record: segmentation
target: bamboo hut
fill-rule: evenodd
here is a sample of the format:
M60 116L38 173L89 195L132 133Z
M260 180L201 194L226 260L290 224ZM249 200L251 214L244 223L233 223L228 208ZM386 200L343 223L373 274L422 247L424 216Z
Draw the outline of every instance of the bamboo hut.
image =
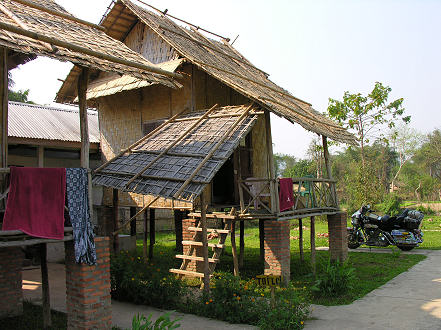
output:
M293 208L280 212L278 182L274 174L270 121L271 112L322 136L327 160L327 138L350 144L357 144L353 135L312 108L311 104L294 96L268 79L268 74L254 66L230 44L229 40L218 35L207 37L207 31L150 6L151 11L128 0L112 1L100 24L108 35L122 42L158 67L171 73L178 73L183 77L176 79L180 86L160 81L150 82L125 75L101 73L91 78L86 93L87 102L93 102L100 112L101 149L106 162L94 172L94 183L108 187L104 200L107 205L138 206L143 212L149 208L164 208L190 210L190 218L200 219L197 227L191 225L189 230L194 232L190 241L183 240L186 254L178 256L184 260L181 269L172 271L181 274L207 278L214 268L208 263L216 263L226 235L235 229L234 221L259 220L268 224L285 220L327 214L332 215L339 212L333 178L296 178L293 186L295 201ZM74 82L81 72L76 66L67 77L57 96L58 102L78 102L78 96ZM222 229L211 230L221 234L220 243L212 245L207 243L206 218L216 218L233 222ZM304 185L310 187L307 198L315 203L305 203ZM207 247L215 249L214 257L208 260ZM195 261L200 272L192 272L190 265ZM121 230L115 227L113 234ZM274 271L268 263L269 272Z

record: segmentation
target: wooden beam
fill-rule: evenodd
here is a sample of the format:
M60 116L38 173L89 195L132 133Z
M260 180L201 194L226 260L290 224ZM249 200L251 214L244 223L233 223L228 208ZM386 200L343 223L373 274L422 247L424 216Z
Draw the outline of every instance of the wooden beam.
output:
M149 251L148 256L149 260L152 260L154 256L155 233L156 232L155 227L155 209L151 208L150 207L149 218L149 238L150 242L149 247Z
M0 164L2 168L7 168L8 164L7 160L8 156L8 62L8 52L7 48L2 47L0 50L0 100L1 122L1 143Z
M239 268L242 269L244 264L244 250L245 246L244 239L244 220L242 220L238 223L240 223L240 239L239 257Z
M119 157L130 151L135 147L164 128L164 127L170 123L176 121L174 120L189 110L186 108L170 118L155 129L131 145L109 160L107 161L96 169L94 171L95 173L99 171L105 167L110 163Z
M24 0L10 0L30 7L31 7L50 14L56 16L72 21L91 27L95 28L102 31L106 31L105 27L91 23L87 21L77 18L69 14L64 13L59 11L53 10L44 6L38 5L37 3Z
M264 249L264 231L265 233L264 225L264 221L263 219L259 219L259 243L260 259L263 264L264 260L264 254L265 256Z
M137 233L136 224L137 219L136 221L137 216L136 207L130 207L130 219L131 217L130 226L130 236L135 236L135 238Z
M300 261L303 262L304 260L303 241L303 224L302 219L299 219L299 243Z
M116 189L112 189L113 197L113 227L115 232L118 228L119 224L119 201L118 190ZM118 251L119 247L119 236L113 234L113 248L115 255Z
M323 135L322 136L323 150L327 175L328 179L333 180L330 162L330 157L328 148L327 137ZM335 182L334 183L330 183L331 187L331 190L335 204L338 208L338 204L339 205L336 191Z
M310 229L310 234L311 254L311 262L312 272L315 277L316 273L316 259L315 240L315 216L311 216L310 218L311 222Z
M47 329L52 326L51 317L50 299L49 284L48 274L47 259L47 247L45 243L39 245L40 259L41 267L42 289L42 298L43 320L43 328Z
M79 109L80 123L81 145L81 167L89 169L89 151L90 147L89 138L88 122L87 107L87 102L86 95L88 83L89 73L89 68L82 66L80 75L78 81L78 89Z
M216 151L223 143L234 129L235 127L239 125L248 114L252 107L252 105L251 105L247 107L243 113L233 124L224 134L222 137L210 151L204 159L200 162L198 166L191 175L184 183L179 190L175 193L173 197L177 199L184 190L197 174L201 168L205 165L206 162L208 162Z
M38 166L39 168L43 168L44 166L44 146L39 146L37 147L38 153Z
M158 155L147 165L143 168L132 178L126 183L125 187L127 187L155 163L172 148L181 141L207 118L209 114L213 112L217 106L217 104L216 104L210 109L202 116L197 120L188 128L181 133L177 139L176 139L169 145Z
M49 43L76 52L94 57L114 63L121 64L130 67L145 71L159 74L175 78L183 78L183 75L160 69L159 67L143 64L139 62L136 62L119 57L92 50L88 48L47 36L43 34L26 30L16 26L2 22L0 22L0 29L12 32L32 39Z
M207 224L206 211L208 206L205 197L205 192L203 191L200 197L201 207L201 217L202 237L202 241L203 265L203 271L204 275L203 282L203 287L205 292L209 292L210 288L210 284L209 281L210 277L209 270L208 249L207 228Z
M268 171L268 175L270 180L270 189L271 209L272 213L279 213L280 211L279 202L278 189L276 181L274 159L273 155L272 140L271 128L270 121L270 114L268 110L265 110L265 120L266 142L267 161Z
M183 251L182 239L183 241L183 228L182 223L184 212L180 210L174 210L174 217L175 231L175 235L176 245L175 250L179 252Z
M239 276L239 269L237 252L236 241L236 222L237 221L233 220L231 222L231 242L233 259L234 275L235 276Z
M147 246L148 228L147 222L148 218L147 213L146 211L144 214L143 220L144 220L143 226L144 224L143 242L143 254L144 260L147 260Z

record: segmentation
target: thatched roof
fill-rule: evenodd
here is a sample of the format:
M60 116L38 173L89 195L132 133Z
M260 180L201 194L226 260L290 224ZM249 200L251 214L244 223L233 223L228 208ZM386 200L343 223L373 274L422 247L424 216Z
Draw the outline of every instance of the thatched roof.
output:
M103 71L126 74L152 82L157 82L172 87L177 86L172 79L159 74L146 71L144 67L153 65L141 56L127 47L122 43L105 34L105 32L89 23L89 25L69 18L74 18L66 10L51 0L32 0L33 4L55 12L55 14L20 3L25 1L9 0L2 0L0 4L0 45L9 49L10 69L38 56L45 56L64 61L68 61L80 66L84 66ZM74 82L76 77L71 77Z
M146 139L142 139L135 144L126 152L95 172L93 183L126 191L192 202L202 191L205 186L210 183L216 173L227 160L238 146L241 140L251 129L258 117L256 110L250 106L236 106L232 107L213 108L208 111L192 113L173 119Z
M179 55L195 65L205 72L274 113L294 123L301 125L305 129L341 142L352 144L358 144L356 138L342 127L313 109L310 104L295 97L285 90L269 80L267 74L254 66L225 40L216 41L206 37L194 28L187 29L177 24L166 15L157 15L127 0L118 0L114 4L101 23L109 35L119 40L124 40L130 30L140 21L156 32L158 36L167 42Z

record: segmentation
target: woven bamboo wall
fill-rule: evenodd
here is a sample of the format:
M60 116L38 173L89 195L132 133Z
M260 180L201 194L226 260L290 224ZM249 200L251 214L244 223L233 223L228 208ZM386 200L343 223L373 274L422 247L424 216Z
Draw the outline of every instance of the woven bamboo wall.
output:
M102 97L98 99L99 108L102 152L104 160L108 160L121 150L142 137L142 124L151 120L168 118L185 108L189 109L193 107L197 110L209 108L217 103L221 106L230 105L238 105L250 103L250 100L189 64L186 64L180 71L184 72L185 79L180 81L184 86L180 89L172 89L159 85L155 85L138 90L122 92L111 96ZM264 121L261 117L252 132L253 149L260 151L252 153L253 171L253 177L267 177ZM124 193L120 193L120 206L136 206L141 207L150 201L153 197ZM112 205L112 194L110 189L104 189L103 201L104 205ZM171 208L173 203L169 200L160 199L152 205L159 208L165 207ZM175 202L174 207L189 207L189 204ZM207 200L211 201L211 187L207 187Z

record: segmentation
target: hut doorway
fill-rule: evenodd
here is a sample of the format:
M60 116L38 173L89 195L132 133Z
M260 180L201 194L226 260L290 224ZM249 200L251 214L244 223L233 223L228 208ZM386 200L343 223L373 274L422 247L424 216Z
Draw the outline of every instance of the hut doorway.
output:
M233 157L230 157L223 165L220 169L216 174L213 180L213 197L212 195L213 204L220 205L232 205L236 204L235 199L234 168Z

